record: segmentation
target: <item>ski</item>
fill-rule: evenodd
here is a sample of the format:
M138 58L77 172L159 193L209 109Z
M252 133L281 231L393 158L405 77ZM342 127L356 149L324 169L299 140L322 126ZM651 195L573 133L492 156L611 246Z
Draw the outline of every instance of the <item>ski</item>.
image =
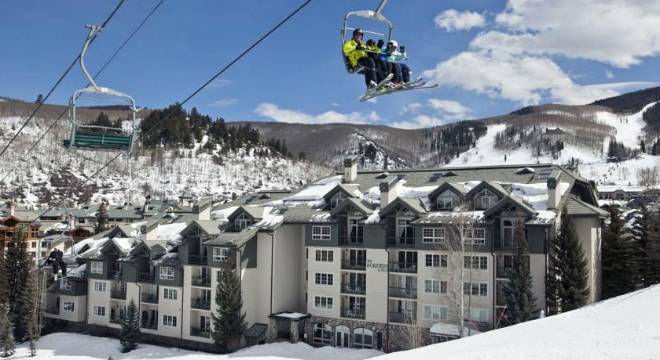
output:
M393 77L393 74L390 73L389 75L377 84L372 89L368 89L358 100L362 102L372 98L379 95L379 89L389 82Z
M431 84L427 85L426 81L423 81L422 77L419 77L407 83L398 84L394 86L381 88L381 86L385 84L382 81L376 88L376 90L368 90L360 99L360 101L365 101L378 96L389 94L402 91L412 90L427 89L434 88L438 86L437 84Z

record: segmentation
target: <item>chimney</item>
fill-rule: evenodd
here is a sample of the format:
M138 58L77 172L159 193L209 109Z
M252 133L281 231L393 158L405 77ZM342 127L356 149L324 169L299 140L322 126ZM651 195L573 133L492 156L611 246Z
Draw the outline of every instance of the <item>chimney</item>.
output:
M548 209L556 209L559 205L561 198L561 192L559 184L560 172L553 172L547 180L548 196Z
M6 204L8 214L13 217L15 208L13 200L8 200Z
M344 160L344 167L345 171L344 176L344 182L347 183L351 183L355 181L357 177L357 156L353 156Z
M73 230L75 227L75 216L71 213L69 213L68 216L68 225L70 230Z
M380 193L380 208L382 209L389 205L393 200L397 198L398 194L397 190L398 186L398 180L399 180L397 176L391 176L384 181L380 183L379 187Z

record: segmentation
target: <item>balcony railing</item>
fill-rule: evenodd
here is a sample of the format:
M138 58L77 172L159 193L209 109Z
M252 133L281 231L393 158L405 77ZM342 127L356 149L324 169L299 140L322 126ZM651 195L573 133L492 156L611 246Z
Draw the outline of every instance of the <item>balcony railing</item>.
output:
M192 285L195 286L206 287L210 287L211 283L211 278L209 277L192 277Z
M341 316L345 318L360 319L365 319L365 309L360 308L358 309L342 309L341 312Z
M343 260L341 266L342 269L347 270L366 270L366 260Z
M190 329L190 335L193 336L206 338L210 338L211 334L211 333L210 329L208 329L197 327L191 326Z
M119 270L111 270L109 271L108 272L108 277L106 278L111 279L118 280L121 278L121 274Z
M208 300L200 298L195 298L197 299L191 299L191 308L198 309L206 310L210 310L211 306L211 302Z
M145 303L157 304L158 302L158 296L157 294L147 293L143 293L141 296L141 301Z
M121 299L125 300L126 298L126 291L120 290L111 290L111 294L110 295L112 299Z
M511 239L506 239L496 238L495 241L495 250L513 250L514 246L514 241Z
M501 266L497 266L496 269L496 278L506 279L507 277L506 273L507 267Z
M412 312L391 312L388 314L389 320L390 322L406 324L416 324L416 315Z
M192 265L208 265L208 259L206 255L189 255L188 258L188 263Z
M390 272L411 273L417 273L417 263L394 262L393 262L390 262Z
M151 273L139 273L138 276L138 282L146 282L153 283L155 280L155 274Z
M158 322L154 319L150 319L152 320L142 320L141 323L141 328L155 330L157 330L158 326Z
M414 247L415 245L415 239L414 234L409 234L401 236L389 237L388 238L388 246L395 247Z
M417 298L417 288L415 287L389 287L389 297L407 298L411 299L413 298Z
M341 289L342 293L355 294L364 295L366 291L366 283L362 282L356 282L352 283L348 282L350 283L343 283Z
M339 237L338 241L339 245L347 246L363 246L364 244L364 236L362 235L350 234L352 235L344 235Z

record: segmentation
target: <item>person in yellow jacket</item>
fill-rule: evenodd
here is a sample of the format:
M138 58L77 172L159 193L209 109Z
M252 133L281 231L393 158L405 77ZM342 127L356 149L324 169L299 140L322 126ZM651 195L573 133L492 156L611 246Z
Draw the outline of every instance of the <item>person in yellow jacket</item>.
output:
M352 38L343 45L343 52L348 57L350 64L354 67L359 65L363 67L363 71L367 88L370 89L382 80L385 76L377 69L375 61L376 60L368 56L366 50L368 50L366 44L363 44L362 40L363 36L363 32L360 28L356 28L353 32Z

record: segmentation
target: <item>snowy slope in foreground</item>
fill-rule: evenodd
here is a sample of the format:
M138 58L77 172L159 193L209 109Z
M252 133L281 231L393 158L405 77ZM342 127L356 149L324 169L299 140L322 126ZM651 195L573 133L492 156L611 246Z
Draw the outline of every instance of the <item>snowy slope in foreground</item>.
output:
M660 284L652 287L591 305L578 310L525 323L441 344L432 345L414 350L386 355L374 358L378 360L394 359L401 360L436 359L450 360L454 359L467 360L503 359L510 360L540 360L577 359L581 360L660 359Z

